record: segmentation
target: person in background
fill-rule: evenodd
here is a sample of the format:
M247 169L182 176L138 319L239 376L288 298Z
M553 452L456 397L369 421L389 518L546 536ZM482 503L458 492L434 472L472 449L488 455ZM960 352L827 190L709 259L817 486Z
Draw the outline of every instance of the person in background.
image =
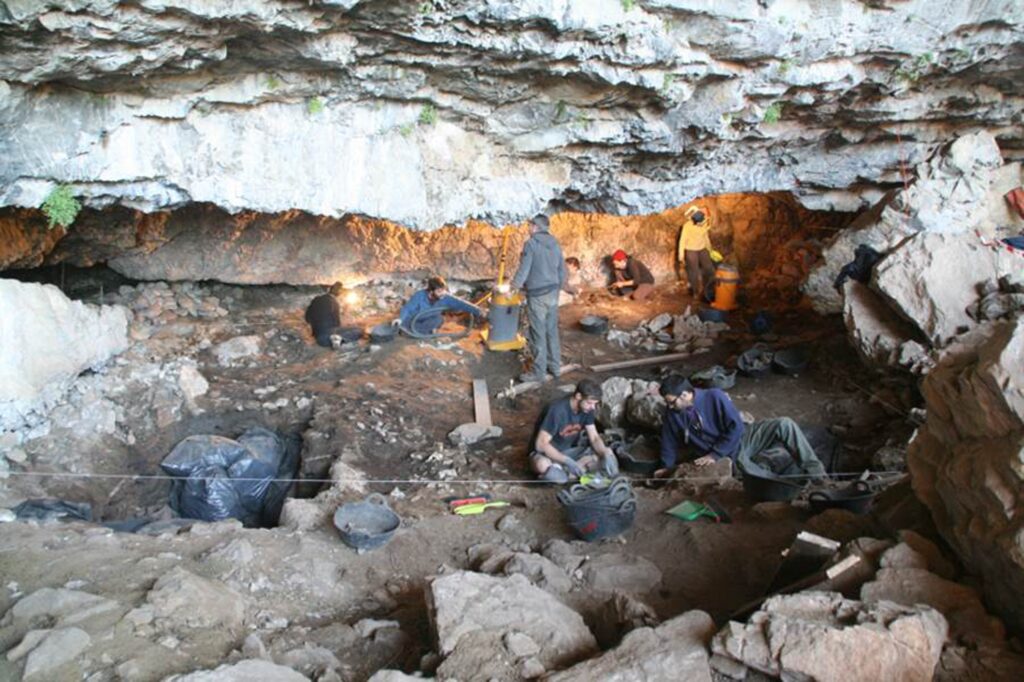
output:
M567 305L574 302L579 295L582 289L581 265L579 259L575 257L569 257L565 259L566 274L566 278L559 293L559 306Z
M685 213L686 221L683 226L678 249L678 259L685 269L691 296L698 298L704 297L707 286L714 280L714 266L710 253L711 245L709 234L711 223L710 216L704 210L691 206Z
M561 360L558 321L558 308L559 292L566 277L566 267L559 242L549 233L549 222L546 216L540 215L530 223L531 236L524 244L518 268L511 282L512 289L525 289L527 301L526 305L529 327L528 338L533 360L533 369L519 376L521 382L542 382L546 380L546 372L556 378L560 376Z
M345 293L344 285L340 281L332 284L328 292L315 297L305 311L305 319L310 325L312 333L318 345L329 348L340 348L341 340L339 332L342 322L342 311L341 300Z
M613 274L614 280L610 285L612 292L620 296L629 296L632 300L643 301L647 299L653 291L654 278L649 269L640 261L634 257L629 257L624 250L618 249L612 256Z
M602 385L591 379L583 379L576 387L573 395L550 402L541 414L535 428L529 456L530 467L541 479L555 483L564 483L578 479L586 472L600 470L612 478L618 474L618 461L613 451L602 440L596 429L594 413L602 397Z
M681 449L687 449L693 455L692 463L699 467L706 466L724 458L730 459L741 471L749 469L751 463L780 475L803 475L816 477L825 475L826 470L798 425L788 417L760 420L748 427L743 422L737 409L727 394L718 388L697 389L683 376L672 373L661 382L660 392L666 403L661 439L661 460L663 467L655 473L655 477L667 477L675 467Z
M402 330L418 335L433 335L443 324L443 312L449 310L468 313L479 319L484 313L478 306L448 294L447 284L443 277L434 276L427 279L425 288L415 293L402 307L399 314L398 322Z

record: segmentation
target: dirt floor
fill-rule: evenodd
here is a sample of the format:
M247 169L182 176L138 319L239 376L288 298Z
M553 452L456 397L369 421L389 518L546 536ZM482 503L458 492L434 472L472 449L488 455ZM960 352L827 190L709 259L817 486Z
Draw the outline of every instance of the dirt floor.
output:
M277 653L322 636L347 666L345 679L363 679L379 667L419 668L432 649L423 599L424 581L444 570L469 566L469 549L481 543L499 543L537 551L552 539L574 541L550 486L535 484L526 473L526 444L542 406L588 373L581 370L510 401L496 396L522 369L518 354L485 351L477 330L458 340L419 341L403 338L375 347L364 341L350 351L338 352L313 345L302 312L315 290L295 287L240 287L212 284L203 286L226 302L228 317L168 325L143 344L154 358L192 351L209 386L194 412L139 436L132 446L92 460L93 472L157 475L159 461L187 434L238 436L247 426L262 425L302 439L304 479L295 492L307 498L328 487L330 466L339 459L365 476L368 490L385 493L403 525L386 547L361 555L342 545L328 522L309 530L241 529L231 522L199 525L189 532L149 537L118 533L84 523L53 527L19 523L0 526L0 567L8 588L0 593L0 610L38 588L71 585L133 605L174 565L224 580L257 600L246 618ZM805 504L752 503L738 482L673 481L663 487L638 478L638 515L632 528L619 537L574 548L587 555L624 554L649 560L662 571L661 584L640 597L664 619L698 607L722 623L735 608L763 594L780 561L780 553L803 527L829 531L838 541L879 531L871 517L812 515ZM818 317L805 310L774 307L771 342L778 348L799 344L812 352L809 368L797 376L771 374L759 379L740 378L730 393L737 406L757 418L789 416L805 427L829 427L840 443L832 469L855 473L871 465L871 456L884 444L904 444L911 428L905 417L916 398L905 386L878 386L850 349L839 319ZM650 356L641 350L619 348L578 328L583 314L603 314L624 331L662 312L679 314L693 303L678 285L665 285L643 305L594 291L561 311L563 361L588 365ZM136 660L134 679L159 679L160 675L218 663L244 639L236 632L204 642L183 637L172 647L114 630L113 638L91 670L112 672ZM156 512L166 501L166 479L39 480L25 491L92 501L98 518L109 520ZM729 316L730 327L709 350L673 364L626 371L618 375L654 380L668 371L690 373L717 364L734 366L736 355L757 340L746 328L757 307L750 304ZM447 445L446 436L457 425L474 420L471 380L487 379L494 422L504 435L465 449ZM400 622L403 641L363 649L328 637L332 623L352 624L366 617L394 619ZM727 510L733 523L684 522L663 513L683 499L705 500L712 495ZM443 498L485 491L516 506L465 518L447 513ZM262 352L231 367L218 363L211 350L220 343L247 334L263 338ZM366 328L395 316L393 310L368 309L353 322ZM591 592L577 589L564 598L585 614L594 607ZM153 663L146 647L159 647L163 663ZM11 663L0 663L0 679L15 669ZM205 339L210 342L187 347L179 339ZM256 560L232 567L240 553Z

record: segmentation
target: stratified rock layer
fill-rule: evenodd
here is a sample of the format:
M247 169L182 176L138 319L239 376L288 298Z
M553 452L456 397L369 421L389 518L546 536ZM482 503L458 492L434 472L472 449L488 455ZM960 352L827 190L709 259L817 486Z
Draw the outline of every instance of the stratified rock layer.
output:
M717 3L704 0L574 0L427 2L244 0L216 4L191 0L83 0L72 5L5 2L0 11L0 106L5 134L0 136L0 205L37 207L57 183L69 183L88 206L124 205L150 211L206 201L233 212L301 210L324 217L358 213L427 229L476 217L502 224L554 207L622 214L656 211L711 193L792 189L810 206L854 209L879 199L879 187L899 183L899 163L915 164L957 130L985 128L997 133L1004 147L1021 147L1022 20L1017 0L911 0L895 3L851 0Z
M1020 608L1019 594L1024 593L1024 517L1020 511L1024 502L1024 359L1024 318L988 324L951 346L936 368L925 378L922 387L928 417L909 447L907 460L915 492L931 510L936 526L974 573L979 574L989 606L1016 629L1024 628L1024 613Z

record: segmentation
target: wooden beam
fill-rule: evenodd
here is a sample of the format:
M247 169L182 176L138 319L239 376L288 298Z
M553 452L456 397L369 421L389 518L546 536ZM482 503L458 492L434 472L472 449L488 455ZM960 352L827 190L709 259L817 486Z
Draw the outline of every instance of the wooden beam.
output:
M497 396L503 398L512 399L524 393L535 389L545 384L547 382L524 382L498 392ZM570 364L562 367L559 376L570 373L582 368L580 364Z
M692 357L692 353L674 353L648 358L600 364L591 366L590 370L596 372L603 372L652 365L665 364L682 360Z
M476 423L488 427L493 426L488 393L487 384L485 379L473 379L473 391L475 418Z

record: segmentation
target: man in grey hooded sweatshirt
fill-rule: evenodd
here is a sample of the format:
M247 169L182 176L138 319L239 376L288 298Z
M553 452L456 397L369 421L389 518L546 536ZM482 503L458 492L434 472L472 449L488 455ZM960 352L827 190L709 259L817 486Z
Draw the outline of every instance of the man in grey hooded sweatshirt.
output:
M561 360L558 323L558 302L559 292L566 277L566 270L561 248L556 240L549 232L548 218L542 214L533 220L530 227L531 236L524 245L519 265L511 283L513 289L525 289L529 327L528 338L534 362L532 371L519 376L521 381L545 381L545 371L557 378L560 373Z

